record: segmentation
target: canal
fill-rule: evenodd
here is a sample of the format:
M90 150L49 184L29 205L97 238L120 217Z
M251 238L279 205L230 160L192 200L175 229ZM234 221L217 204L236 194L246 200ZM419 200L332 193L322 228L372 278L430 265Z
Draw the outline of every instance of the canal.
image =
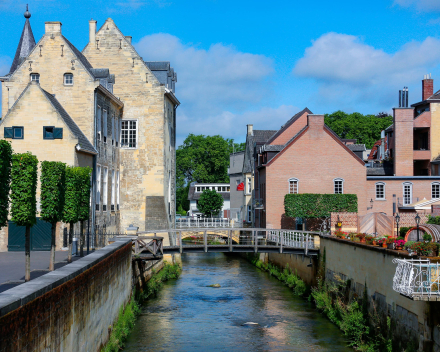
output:
M341 332L331 323L314 309L311 304L303 299L293 296L292 291L276 279L261 271L240 257L212 254L182 254L183 272L178 280L167 282L156 298L147 301L133 331L130 335L124 351L136 352L143 351L328 351L353 351L348 348ZM221 284L220 288L206 287L212 284ZM257 325L241 325L247 322L259 323Z

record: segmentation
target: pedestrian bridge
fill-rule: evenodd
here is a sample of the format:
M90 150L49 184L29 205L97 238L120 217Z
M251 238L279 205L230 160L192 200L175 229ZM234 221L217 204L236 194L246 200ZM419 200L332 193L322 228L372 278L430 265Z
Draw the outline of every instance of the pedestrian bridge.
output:
M153 230L138 233L133 239L136 245L135 255L140 259L147 260L156 259L164 254L201 253L211 252L238 253L273 253L300 254L308 256L317 256L319 251L319 233L315 232L284 229L246 228L233 228L225 229L205 227L201 228L172 229L164 230Z

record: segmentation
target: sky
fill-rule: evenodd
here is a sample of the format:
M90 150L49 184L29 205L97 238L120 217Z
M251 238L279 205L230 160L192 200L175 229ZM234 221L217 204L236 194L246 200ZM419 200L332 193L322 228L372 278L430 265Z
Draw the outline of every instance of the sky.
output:
M29 3L31 25L37 42L44 34L44 21L62 21L62 33L81 51L88 42L88 21L92 18L98 21L98 29L108 16L112 18L123 33L132 36L135 48L146 61L170 61L178 76L176 95L181 103L177 111L177 143L181 144L188 134L220 135L241 142L245 141L246 125L253 124L255 129L278 129L295 113L307 107L315 114L331 113L337 110L374 114L384 111L390 113L398 103L398 90L408 85L410 104L421 100L421 79L431 72L435 89L440 87L435 83L440 77L440 0L383 0L357 1L339 0L291 1L171 0L62 1L54 0L0 0L0 10L2 21L0 59L0 75L8 73L23 28L25 5Z

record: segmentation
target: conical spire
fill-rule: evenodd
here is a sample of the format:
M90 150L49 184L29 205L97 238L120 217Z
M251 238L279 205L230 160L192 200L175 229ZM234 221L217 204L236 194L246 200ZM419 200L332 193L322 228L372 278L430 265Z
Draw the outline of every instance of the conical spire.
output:
M26 12L23 14L26 19L23 31L22 32L18 47L9 73L13 73L27 56L28 56L36 44L31 27L29 19L32 16L28 10L28 5L26 5Z

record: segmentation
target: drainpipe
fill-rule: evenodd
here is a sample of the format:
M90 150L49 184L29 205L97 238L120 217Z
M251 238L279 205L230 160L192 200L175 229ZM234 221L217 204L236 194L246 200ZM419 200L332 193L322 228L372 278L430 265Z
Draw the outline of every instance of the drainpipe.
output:
M94 234L95 232L96 210L96 172L97 156L99 155L94 155L93 158L92 184L92 198L91 196L92 202L91 200L92 210L91 233ZM96 134L97 128L97 121L96 117L97 111L97 93L95 89L94 96L94 136L93 141L94 139L94 145L97 150L97 132Z

